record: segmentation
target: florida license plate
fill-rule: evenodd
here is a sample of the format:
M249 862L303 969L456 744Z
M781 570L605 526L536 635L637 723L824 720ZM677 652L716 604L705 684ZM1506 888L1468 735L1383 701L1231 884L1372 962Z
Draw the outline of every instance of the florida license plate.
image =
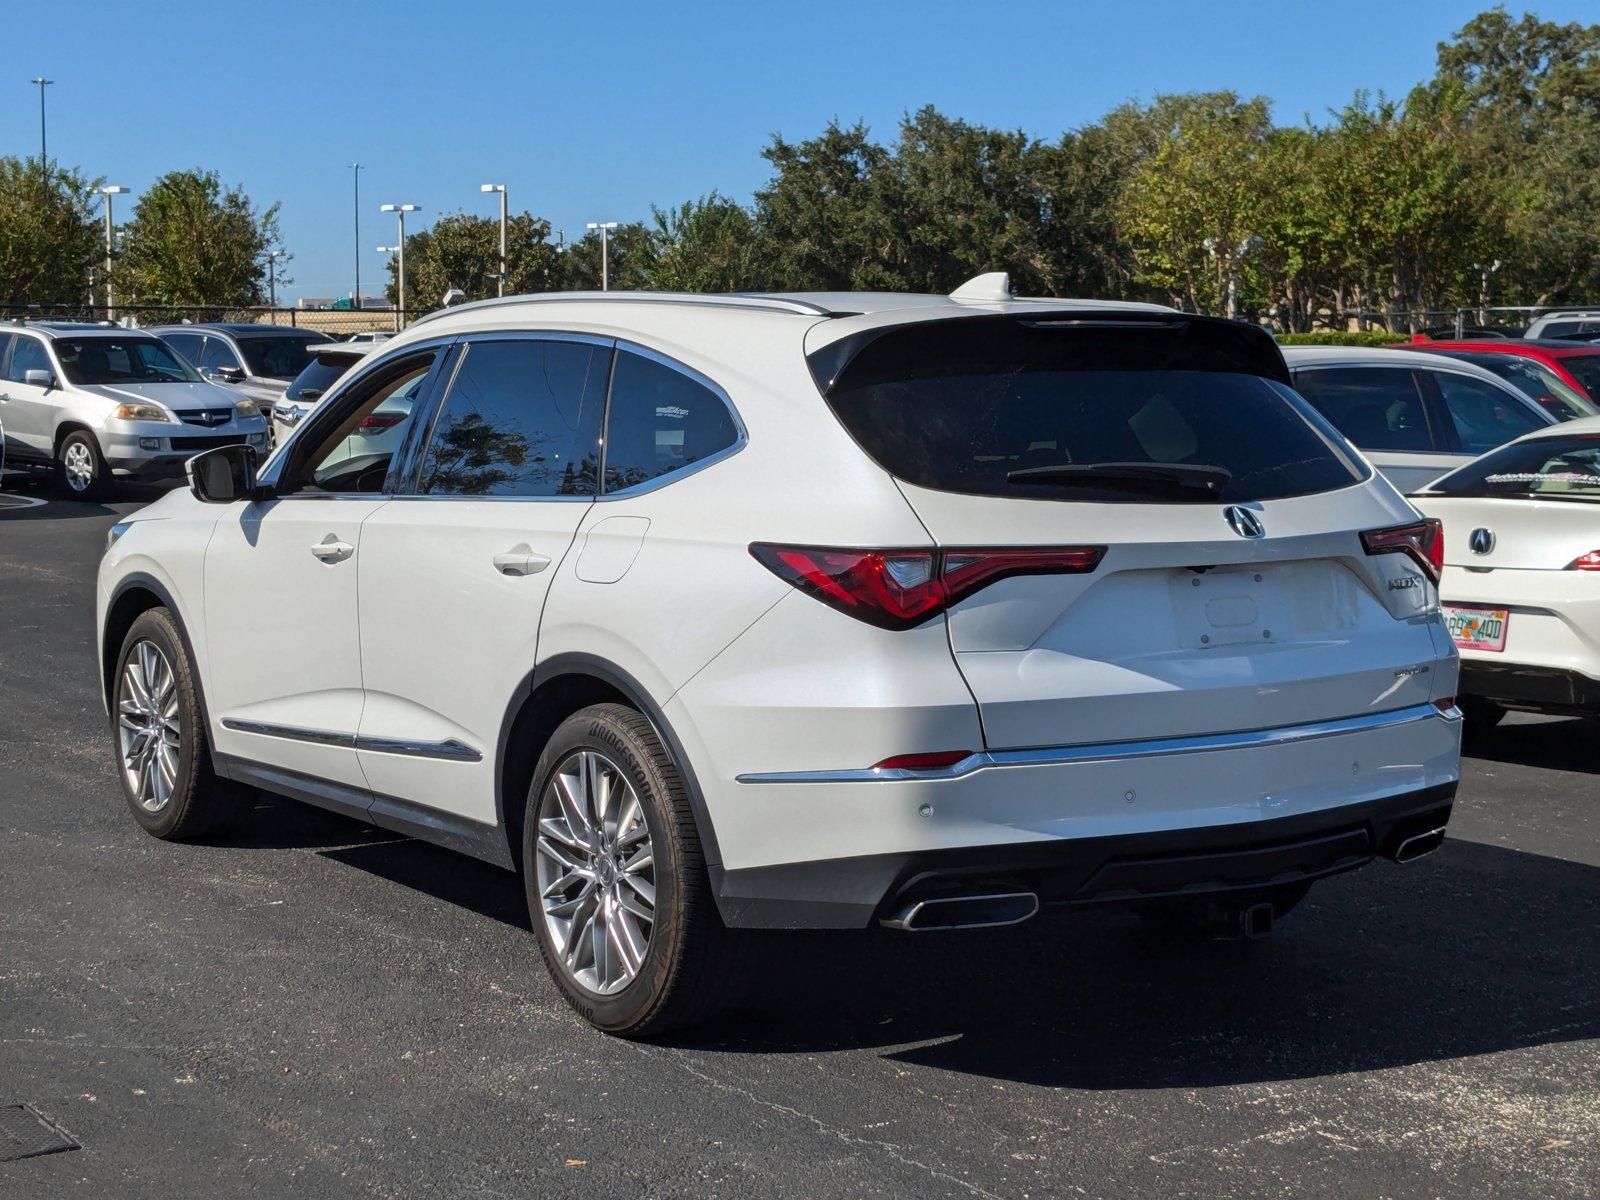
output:
M1459 649L1493 652L1504 652L1509 620L1509 610L1453 607L1446 606L1445 611L1446 624L1452 638Z

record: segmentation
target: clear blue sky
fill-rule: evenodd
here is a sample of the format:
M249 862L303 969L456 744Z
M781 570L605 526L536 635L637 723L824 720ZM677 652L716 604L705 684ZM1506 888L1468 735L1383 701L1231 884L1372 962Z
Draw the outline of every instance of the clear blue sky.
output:
M574 236L588 219L632 219L715 188L743 200L768 177L760 151L772 133L808 137L832 118L865 120L885 138L903 113L930 103L949 114L1051 138L1125 100L1170 91L1227 87L1273 98L1279 121L1321 116L1361 86L1400 95L1432 70L1435 45L1487 4L1410 0L1405 4L1035 0L674 4L620 0L590 8L492 0L423 2L170 0L155 4L73 0L9 22L0 46L0 144L5 153L38 153L37 74L47 75L50 156L137 192L167 170L203 165L244 186L260 205L278 200L293 282L283 295L347 295L354 269L350 162L362 161L362 285L378 281L384 263L373 247L393 241L393 220L376 212L381 201L421 203L420 228L444 211L496 211L479 183L506 182L514 210L531 209ZM1600 20L1597 1L1558 0L1535 8L1550 20Z

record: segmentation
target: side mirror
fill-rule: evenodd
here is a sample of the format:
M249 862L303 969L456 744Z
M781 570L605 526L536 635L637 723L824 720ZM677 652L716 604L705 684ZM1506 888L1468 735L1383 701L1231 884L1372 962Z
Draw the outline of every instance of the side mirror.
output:
M214 372L216 377L226 383L235 384L243 381L246 377L243 369L238 366L218 366Z
M51 370L34 368L25 371L24 382L30 385L48 388L56 387L57 382L56 378Z
M257 489L256 475L257 453L254 448L244 445L226 445L197 455L185 464L191 491L201 502L223 504L254 497Z

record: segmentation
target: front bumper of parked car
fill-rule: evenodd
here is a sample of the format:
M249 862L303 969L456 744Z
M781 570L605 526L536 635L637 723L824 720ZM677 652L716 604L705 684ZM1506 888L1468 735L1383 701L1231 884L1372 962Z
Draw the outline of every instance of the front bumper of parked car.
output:
M267 421L258 416L234 420L220 426L206 427L174 422L108 421L101 435L102 452L113 475L124 479L150 481L181 477L188 460L197 454L220 446L239 444L253 446L264 455L268 448Z

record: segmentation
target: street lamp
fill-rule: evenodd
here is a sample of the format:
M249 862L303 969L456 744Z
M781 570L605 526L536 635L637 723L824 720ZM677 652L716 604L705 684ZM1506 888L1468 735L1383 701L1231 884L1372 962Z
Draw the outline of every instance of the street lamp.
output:
M380 212L396 214L398 226L398 240L395 250L397 257L397 296L396 327L397 331L403 327L405 307L405 215L409 212L420 212L420 206L413 204L385 204L380 206Z
M398 260L401 251L398 246L379 245L374 248L376 252L390 256L392 260ZM396 332L401 331L399 311L397 307L395 320ZM398 267L395 277L399 278ZM403 291L399 294L403 296Z
M358 311L361 307L360 290L360 275L361 245L359 215L360 211L359 190L359 173L363 165L356 162L351 164L354 181L354 236L355 258L355 289L352 295L352 308Z
M498 193L500 213L498 285L498 295L504 297L507 277L507 243L508 199L506 185L486 183L479 186L481 193Z
M280 249L275 249L268 252L269 282L269 305L273 310L277 309L275 292L276 272L276 260L285 253ZM274 311L274 323L276 323L276 315Z
M46 143L45 98L45 88L55 82L44 77L34 77L31 82L38 85L40 94L41 172L45 171L47 162Z
M614 221L608 222L589 222L585 225L588 230L600 230L602 249L602 291L609 290L608 257L608 231L617 228L618 223Z
M113 196L121 194L127 194L132 190L123 186L102 186L99 190L104 197L105 281L106 320L115 320L112 270L114 249Z

